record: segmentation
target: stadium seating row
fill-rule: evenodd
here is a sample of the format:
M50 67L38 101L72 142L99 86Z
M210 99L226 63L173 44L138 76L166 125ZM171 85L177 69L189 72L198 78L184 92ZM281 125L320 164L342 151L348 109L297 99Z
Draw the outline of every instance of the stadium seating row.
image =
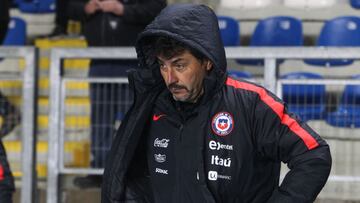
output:
M326 90L325 85L320 84L296 85L285 84L283 87L283 98L288 106L288 111L296 114L304 121L324 119L328 124L337 127L356 128L360 128L360 85L346 85L342 94L338 105L335 111L328 112L326 108ZM307 72L292 72L281 76L282 79L318 79L320 80L324 78L319 74ZM236 78L250 79L253 77L249 72L230 70L229 75ZM355 80L360 80L360 75L356 75L351 78Z
M301 46L303 41L301 22L293 17L280 16L261 20L256 28L251 40L250 46ZM289 104L290 111L295 112L304 120L319 119L324 117L325 107L325 85L284 85L284 98ZM320 34L317 44L319 46L360 46L360 18L348 16L346 17L339 17L326 22ZM345 102L350 101L360 103L360 86L350 85L345 88L339 107L336 112L328 113L326 119L328 123L336 126L350 127L351 126L360 127L360 120L353 119L356 115L360 115L360 108L355 105L350 105ZM229 17L219 16L219 25L225 46L239 45L239 23ZM26 24L21 18L13 17L10 23L9 29L4 45L25 45L26 39ZM305 60L305 62L314 65L323 65L330 66L351 64L354 60L347 59L343 60ZM290 79L297 78L321 79L322 77L314 73L292 73L281 77ZM262 65L264 60L238 60L239 63L250 65ZM237 77L251 78L251 74L246 72L230 72ZM360 76L355 78L359 80ZM295 105L294 101L298 102Z
M251 36L249 47L267 46L277 47L280 46L303 46L303 35L302 22L297 18L289 16L275 16L260 20L257 24L254 32ZM360 46L360 17L354 16L343 16L328 20L327 20L321 30L315 46ZM239 22L235 19L228 16L219 16L219 26L222 38L225 46L239 46L240 38L240 31ZM353 60L349 59L333 60L322 60L313 59L309 60L305 60L306 63L312 65L328 67L336 66L349 65L353 63ZM249 65L262 66L265 62L261 59L254 59L250 60L237 60L238 63L245 65ZM278 60L279 65L282 61Z
M282 4L287 7L297 9L317 9L326 8L334 6L338 3L337 0L282 0ZM221 0L220 5L220 6L224 8L239 9L253 9L266 7L278 2L277 0L235 0L237 1L231 0ZM350 5L355 9L359 9L360 7L360 0L349 0Z
M55 0L15 0L14 2L21 12L26 13L53 13L55 10L56 9Z
M22 12L27 13L45 13L54 12L56 8L55 4L55 0L15 0L15 4ZM300 9L316 9L325 8L329 7L336 6L338 0L282 0L282 4L287 7L291 8ZM279 1L277 0L235 0L237 1L231 0L221 0L219 5L225 8L240 9L253 9L267 7ZM349 0L350 5L355 9L360 9L360 0Z

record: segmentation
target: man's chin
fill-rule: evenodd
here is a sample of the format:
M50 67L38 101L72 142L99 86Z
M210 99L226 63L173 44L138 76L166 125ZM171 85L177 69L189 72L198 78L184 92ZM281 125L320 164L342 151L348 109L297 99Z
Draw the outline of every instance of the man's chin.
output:
M188 98L187 96L177 96L174 94L172 95L174 100L177 101L183 102L187 102Z
M173 99L176 101L184 102L183 101L184 99L183 98L179 98L173 95Z

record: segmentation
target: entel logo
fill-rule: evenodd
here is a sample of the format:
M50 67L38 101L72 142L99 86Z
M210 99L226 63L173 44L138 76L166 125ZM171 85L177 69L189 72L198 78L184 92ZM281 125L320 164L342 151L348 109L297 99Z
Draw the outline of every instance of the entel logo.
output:
M218 150L222 149L229 150L233 150L233 145L228 145L222 144L219 142L218 142L211 140L209 143L209 148L212 150Z

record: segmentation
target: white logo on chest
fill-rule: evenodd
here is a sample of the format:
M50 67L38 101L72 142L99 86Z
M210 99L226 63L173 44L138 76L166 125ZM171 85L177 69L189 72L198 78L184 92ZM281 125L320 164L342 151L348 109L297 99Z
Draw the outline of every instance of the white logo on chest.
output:
M155 161L159 163L162 163L166 161L166 155L158 154L154 154Z
M212 139L209 143L209 148L212 150L218 150L222 149L227 150L233 150L233 145L228 145L222 144L219 142L217 142L213 140Z
M156 138L154 141L154 147L165 148L167 148L170 140L168 139L162 139Z
M168 175L168 170L157 168L156 168L155 172L158 173Z
M217 155L212 155L211 160L211 164L214 165L228 167L232 166L231 165L231 158L227 158L225 159L221 158Z

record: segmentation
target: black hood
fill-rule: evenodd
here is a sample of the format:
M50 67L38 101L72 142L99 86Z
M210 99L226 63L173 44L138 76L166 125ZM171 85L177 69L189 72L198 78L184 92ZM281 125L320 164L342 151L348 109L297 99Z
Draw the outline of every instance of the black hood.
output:
M226 74L226 67L227 67L224 47L222 42L218 25L218 20L216 14L208 7L204 5L188 4L173 4L162 10L162 11L146 28L139 36L136 45L136 49L141 67L155 70L159 68L149 45L154 36L167 36L179 41L196 50L201 53L213 62L214 67L209 79L215 80L218 87L225 82ZM158 77L160 74L154 74Z

